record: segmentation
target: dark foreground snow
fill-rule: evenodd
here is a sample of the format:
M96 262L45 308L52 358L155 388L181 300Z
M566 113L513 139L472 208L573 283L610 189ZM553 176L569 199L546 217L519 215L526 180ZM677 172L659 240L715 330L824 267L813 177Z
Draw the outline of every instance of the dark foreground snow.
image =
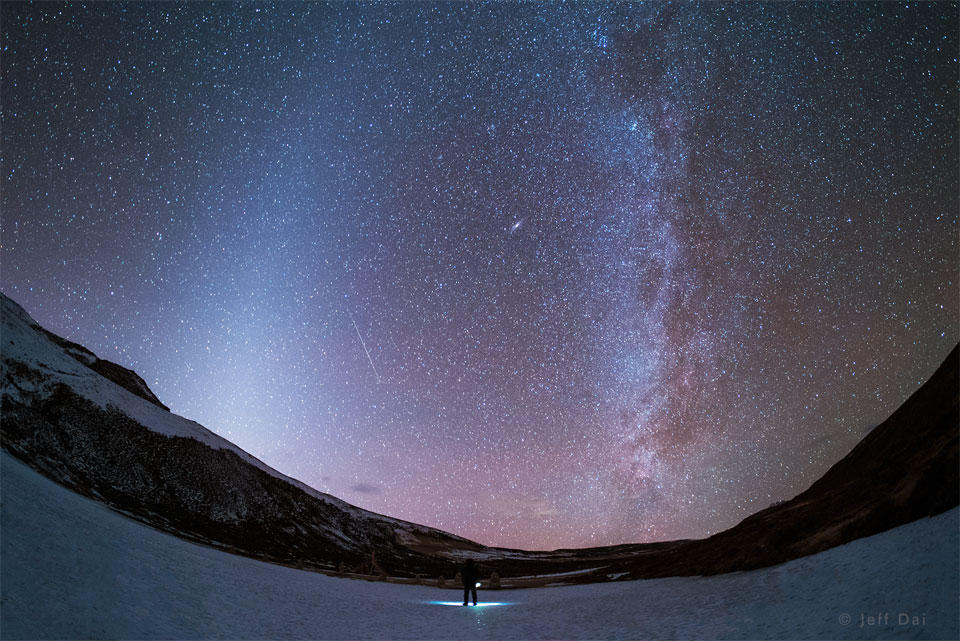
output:
M457 602L457 591L339 579L263 563L195 545L140 525L55 484L3 453L0 459L2 501L0 553L0 634L4 639L31 638L303 639L476 638L630 639L645 638L958 638L958 509L775 568L706 578L681 578L511 591L480 591L481 600L502 603L478 609L441 605L439 601Z

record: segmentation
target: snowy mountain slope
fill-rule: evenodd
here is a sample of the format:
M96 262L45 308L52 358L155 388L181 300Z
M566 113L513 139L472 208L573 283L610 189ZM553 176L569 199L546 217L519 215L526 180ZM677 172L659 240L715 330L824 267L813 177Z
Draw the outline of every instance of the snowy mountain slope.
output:
M190 639L213 638L244 639L693 639L958 639L958 509L772 568L710 577L684 577L538 589L490 591L480 589L480 601L505 604L476 609L438 604L459 599L458 590L347 580L270 564L195 545L116 515L102 504L69 492L3 453L0 457L0 528L0 630L4 639Z
M2 371L0 393L14 401L23 401L37 397L49 396L58 384L67 384L76 393L104 409L113 408L125 414L150 430L165 435L192 438L212 448L229 450L248 463L274 477L292 484L318 499L330 502L360 517L393 520L361 509L312 488L275 470L228 441L195 422L169 412L137 374L116 364L98 358L84 347L64 339L41 327L17 304L0 292L0 317L2 321ZM15 376L30 370L30 376Z

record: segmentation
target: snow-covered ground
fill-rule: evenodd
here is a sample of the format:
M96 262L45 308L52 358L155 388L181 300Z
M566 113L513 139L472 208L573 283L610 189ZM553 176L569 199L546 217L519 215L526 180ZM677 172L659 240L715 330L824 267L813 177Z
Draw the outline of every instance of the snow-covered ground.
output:
M753 638L958 638L958 509L775 568L708 578L681 578L509 591L480 591L480 600L499 604L481 608L442 605L442 600L455 604L461 594L451 590L340 579L259 562L192 544L141 525L52 483L4 453L0 457L2 511L0 515L0 634L3 638L334 639L519 638L524 639Z

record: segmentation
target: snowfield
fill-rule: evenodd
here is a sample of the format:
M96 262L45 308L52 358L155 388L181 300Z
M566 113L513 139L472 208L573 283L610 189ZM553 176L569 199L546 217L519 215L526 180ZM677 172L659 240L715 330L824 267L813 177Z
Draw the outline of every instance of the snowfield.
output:
M773 568L713 577L678 578L510 591L480 591L481 602L497 602L481 609L439 604L458 602L459 591L341 579L264 563L193 544L143 526L47 480L4 452L0 458L2 512L0 516L0 636L5 639L81 638L160 639L466 639L815 638L820 639L901 638L958 639L958 509Z

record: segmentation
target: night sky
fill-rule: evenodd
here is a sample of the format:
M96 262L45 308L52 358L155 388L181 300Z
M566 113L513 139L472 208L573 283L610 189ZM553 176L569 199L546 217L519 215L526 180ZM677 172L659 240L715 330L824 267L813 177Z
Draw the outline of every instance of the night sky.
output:
M137 372L173 411L198 421L286 474L368 509L447 530L487 544L540 549L703 537L805 489L926 380L958 340L958 7L957 3L457 4L158 3L4 4L2 9L2 289L47 328Z

